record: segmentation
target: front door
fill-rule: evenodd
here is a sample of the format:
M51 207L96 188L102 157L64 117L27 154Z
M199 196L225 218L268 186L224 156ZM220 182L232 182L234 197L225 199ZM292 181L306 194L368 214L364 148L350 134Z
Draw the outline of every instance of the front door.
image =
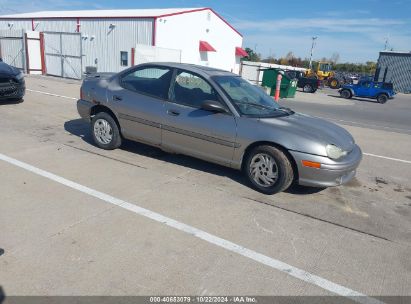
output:
M164 111L165 101L168 95L169 87L172 76L173 70L165 67L149 66L145 66L132 70L125 74L121 75L117 82L110 83L108 100L117 114L120 124L123 136L153 145L161 145L161 126L165 115Z
M165 106L165 110L166 116L163 127L163 134L162 145L178 152L221 164L226 165L230 165L233 155L236 137L236 122L234 117L230 112L224 113L215 113L201 109L202 102L206 100L214 100L219 102L224 105L224 101L220 98L209 82L199 75L187 71L177 70L176 75L171 85L170 94L170 99Z
M370 92L370 88L371 82L367 80L368 81L363 81L360 83L359 83L356 94L357 96L361 96L365 97L369 96Z

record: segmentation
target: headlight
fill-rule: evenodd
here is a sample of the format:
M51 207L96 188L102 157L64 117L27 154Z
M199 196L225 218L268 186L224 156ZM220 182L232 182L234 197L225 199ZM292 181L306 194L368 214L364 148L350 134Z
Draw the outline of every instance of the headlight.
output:
M20 73L16 75L16 79L19 80L23 79L24 77L24 75L21 71Z
M347 153L348 152L344 151L340 148L334 145L330 144L326 146L326 152L328 157L332 159L338 159L346 155Z

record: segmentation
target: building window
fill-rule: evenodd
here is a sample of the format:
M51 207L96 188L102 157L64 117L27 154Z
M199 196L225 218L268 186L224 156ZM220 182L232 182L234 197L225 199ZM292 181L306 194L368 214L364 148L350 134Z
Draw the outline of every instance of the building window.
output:
M128 52L122 51L120 52L121 62L121 66L128 66Z

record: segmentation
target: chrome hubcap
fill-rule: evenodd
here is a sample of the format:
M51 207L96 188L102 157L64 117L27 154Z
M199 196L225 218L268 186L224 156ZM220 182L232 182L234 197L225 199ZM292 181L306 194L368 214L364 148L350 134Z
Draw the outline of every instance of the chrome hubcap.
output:
M259 153L254 156L251 161L250 166L250 174L254 181L259 185L263 187L268 187L273 186L276 182L278 178L278 168L276 163L273 157L267 154L263 153Z
M106 120L102 119L98 119L94 124L94 133L95 137L100 143L105 144L109 144L111 141L113 137L113 133L112 129L110 125Z
M305 85L303 89L306 93L307 92L311 91L311 87L309 85Z

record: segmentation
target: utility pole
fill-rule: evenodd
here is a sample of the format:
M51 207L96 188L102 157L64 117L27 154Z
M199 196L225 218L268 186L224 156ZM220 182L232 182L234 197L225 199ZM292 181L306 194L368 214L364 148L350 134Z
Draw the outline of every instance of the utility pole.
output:
M312 67L312 61L313 53L315 46L315 42L318 37L316 36L314 37L312 37L312 43L310 55L309 68L311 71Z
M388 35L385 39L385 43L384 50L386 51L388 47L389 40Z

